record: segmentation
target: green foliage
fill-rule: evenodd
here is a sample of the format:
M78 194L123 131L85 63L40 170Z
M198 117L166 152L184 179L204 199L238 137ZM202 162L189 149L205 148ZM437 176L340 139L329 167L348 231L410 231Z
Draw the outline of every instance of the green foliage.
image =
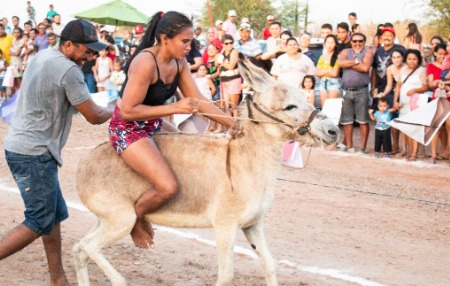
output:
M279 18L281 20L283 27L290 29L295 35L299 34L300 30L305 30L304 23L307 12L307 8L305 4L301 4L299 0L282 0L281 3L281 8L280 6L281 12Z
M444 36L444 38L448 37L450 32L450 0L430 0L428 4L431 9L425 14L430 20L429 25L435 28L435 33Z
M237 14L236 21L236 25L238 28L243 17L246 17L250 19L250 23L254 31L255 35L261 34L266 24L266 19L267 15L276 15L275 10L271 5L271 0L266 0L210 0L213 26L216 20L220 20L224 21L228 19L228 15L227 14L229 10L235 10ZM204 5L202 16L199 20L202 25L206 26L210 26L209 14L208 13L207 4Z

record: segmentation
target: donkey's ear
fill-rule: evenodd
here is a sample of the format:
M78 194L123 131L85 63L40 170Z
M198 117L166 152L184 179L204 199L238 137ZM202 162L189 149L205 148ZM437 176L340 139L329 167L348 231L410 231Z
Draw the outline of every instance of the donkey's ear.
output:
M274 80L267 72L251 63L250 60L246 59L242 53L239 53L238 68L240 74L243 78L250 86L254 91L261 92L268 89L269 86L272 86Z

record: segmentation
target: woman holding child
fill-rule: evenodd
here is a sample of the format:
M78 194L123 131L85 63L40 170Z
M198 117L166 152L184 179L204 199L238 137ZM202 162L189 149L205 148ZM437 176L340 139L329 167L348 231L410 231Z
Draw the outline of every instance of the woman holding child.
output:
M428 83L431 89L433 89L433 100L436 99L436 92L439 88L439 86L442 82L441 76L443 69L443 65L444 59L447 54L446 48L446 44L442 43L435 45L434 54L435 61L428 64L427 67L427 75ZM434 164L437 159L448 159L449 156L448 151L448 142L450 139L448 136L448 130L450 127L450 121L448 118L445 126L441 127L437 134L433 137L431 144L431 163ZM437 151L439 143L439 138L441 141L441 151L442 155L437 155Z

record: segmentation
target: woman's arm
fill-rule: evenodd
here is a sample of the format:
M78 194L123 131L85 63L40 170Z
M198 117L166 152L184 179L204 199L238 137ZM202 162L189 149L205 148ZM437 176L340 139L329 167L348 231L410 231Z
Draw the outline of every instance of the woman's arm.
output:
M215 116L203 115L210 119L228 127L232 127L235 126L235 121L232 117L228 116L219 109L215 104L211 104L209 100L204 97L200 92L191 74L186 61L179 61L180 68L179 87L181 91L187 99L197 99L198 104L198 108L200 112L219 116Z
M381 97L385 97L386 95L390 93L393 87L393 77L392 68L391 70L392 65L388 67L386 73L387 80L387 84L384 91L382 93Z
M214 83L211 78L208 78L207 80L209 87L211 91L211 93L213 96L216 92L216 88L214 84Z
M402 82L400 81L398 81L394 93L394 107L398 109L402 107L399 104L399 99L400 91L402 84Z
M93 73L94 75L94 79L95 77L96 82L99 82L98 75L97 77L98 68L99 56L96 60L95 64L92 68Z
M229 70L231 70L235 69L238 61L238 51L235 49L233 49L230 55L230 59L229 61L225 60L223 61L222 66Z
M422 86L418 88L414 88L407 91L407 95L410 96L411 96L415 93L422 93L426 92L430 89L427 80L425 70L421 70L419 75L422 82ZM419 64L420 66L420 63Z

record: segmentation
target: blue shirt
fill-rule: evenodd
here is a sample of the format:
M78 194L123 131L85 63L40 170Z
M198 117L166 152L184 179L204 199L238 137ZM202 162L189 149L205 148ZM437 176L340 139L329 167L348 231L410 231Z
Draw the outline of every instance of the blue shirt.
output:
M384 112L376 111L374 114L376 121L375 129L380 130L386 130L390 128L390 125L387 124L387 122L391 121L392 118L389 110L387 110Z
M236 41L234 47L246 57L255 57L262 54L262 50L260 45L255 41L251 39L249 41L245 42L241 41L243 40Z

